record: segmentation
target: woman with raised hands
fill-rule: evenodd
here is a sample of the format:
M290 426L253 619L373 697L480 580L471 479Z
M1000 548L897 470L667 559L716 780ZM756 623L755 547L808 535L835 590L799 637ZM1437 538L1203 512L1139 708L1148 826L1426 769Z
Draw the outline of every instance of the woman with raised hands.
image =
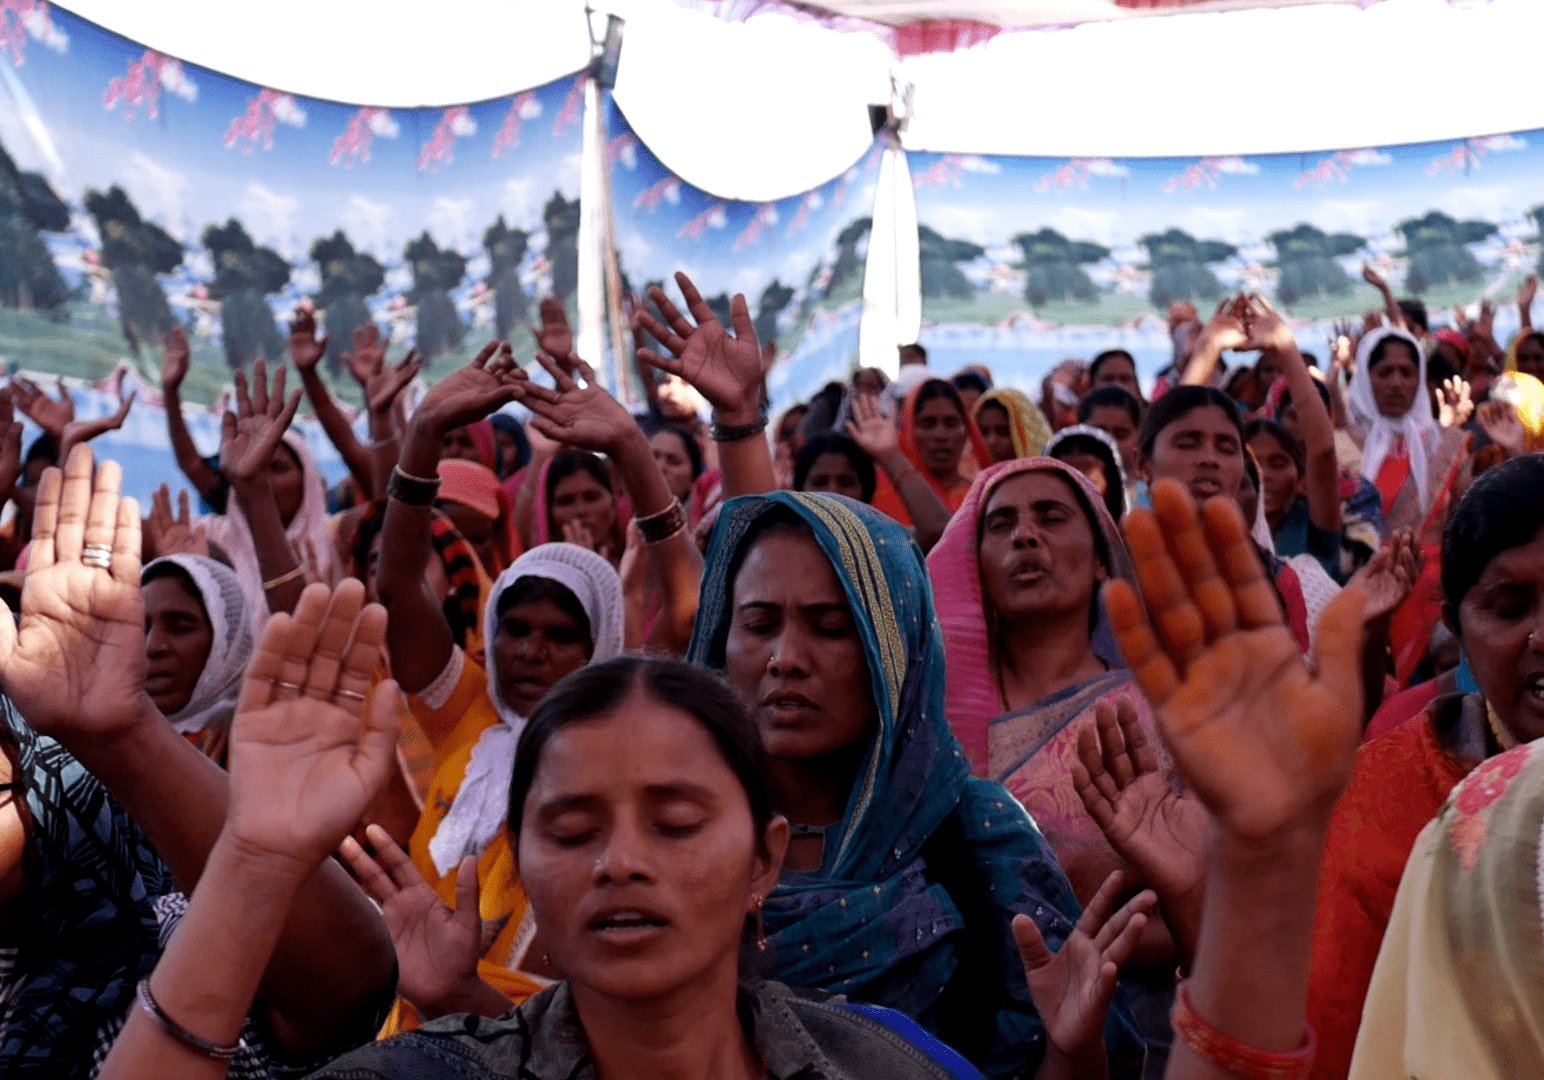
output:
M518 373L514 378L516 399L533 411L532 425L547 437L571 447L603 452L617 467L632 504L635 523L645 544L650 576L661 588L662 608L651 629L648 644L657 650L678 655L686 650L695 620L703 563L691 531L685 507L673 493L657 461L649 439L615 398L599 385L587 362L571 359L572 375L543 352L536 359L553 378L555 389L544 388ZM580 388L573 375L585 381Z
M77 446L63 469L45 472L39 486L33 560L25 585L19 625L0 618L0 685L16 747L6 782L20 787L0 808L4 948L0 953L0 1074L17 1077L89 1077L133 1005L136 981L149 973L205 867L227 811L228 777L175 732L146 691L145 620L139 584L140 518L133 499L120 499L121 470L111 461L94 470L90 450ZM241 1064L244 1075L264 1076L272 1066L301 1067L371 1038L390 999L394 968L390 939L377 913L340 867L326 863L302 876L292 902L280 909L279 946L258 964L262 978ZM326 590L317 590L321 603L302 604L296 621L314 628L326 607ZM315 651L315 633L301 642L305 654Z
M791 820L792 836L782 875L762 910L767 931L766 974L790 985L827 991L902 1011L992 1077L1139 1076L1143 1049L1117 991L1116 975L1144 928L1152 894L1140 894L1118 910L1122 876L1113 874L1097 886L1084 913L1048 844L1015 799L999 784L970 776L970 761L949 728L945 710L945 652L921 553L900 524L876 510L837 496L778 492L726 503L710 545L690 660L723 672L763 732L772 771L774 807Z
M1205 846L1205 880L1194 960L1178 991L1172 1015L1176 1036L1166 1076L1171 1080L1308 1076L1317 1039L1305 1020L1314 922L1316 876L1332 812L1350 775L1362 728L1360 653L1362 594L1351 586L1332 599L1319 624L1312 670L1300 653L1234 500L1213 497L1200 509L1179 481L1161 478L1152 488L1153 508L1130 511L1122 525L1138 571L1139 590L1119 580L1106 587L1106 601L1118 639L1181 777L1212 815Z
M174 1075L191 1080L224 1078L247 1043L247 1018L302 885L337 848L387 778L396 732L396 687L388 680L367 697L382 648L386 617L379 605L362 606L363 588L348 580L333 595L322 585L310 585L292 617L282 613L268 622L262 643L245 676L230 741L232 767L230 802L199 886L154 970L137 985L137 1003L102 1066L103 1078Z
M269 612L291 611L308 581L332 585L341 577L329 528L324 483L302 436L289 430L302 395L298 389L285 400L285 368L278 368L270 391L265 363L260 359L254 365L250 394L244 372L235 373L236 406L222 417L221 470L231 484L231 498L225 515L213 515L203 523L209 538L224 550L253 603L253 636L259 634Z
M622 592L616 572L600 555L572 544L543 544L524 553L492 584L481 618L484 656L472 656L456 643L439 594L424 573L432 558L434 505L440 482L435 472L444 432L476 421L510 401L530 383L517 375L509 346L490 341L468 365L433 386L411 418L387 499L376 579L377 594L391 616L387 634L390 668L433 751L434 772L422 814L408 846L414 866L447 904L474 873L480 916L491 930L479 963L482 977L512 999L524 999L542 984L522 972L535 929L503 825L516 739L534 709L557 681L588 663L615 655L622 648ZM392 1029L412 1026L420 1016L455 1010L441 1001L410 1001L392 1018Z

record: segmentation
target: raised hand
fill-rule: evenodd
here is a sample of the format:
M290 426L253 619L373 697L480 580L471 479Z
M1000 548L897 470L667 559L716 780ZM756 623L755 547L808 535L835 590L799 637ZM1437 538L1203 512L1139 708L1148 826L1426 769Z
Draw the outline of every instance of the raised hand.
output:
M1249 350L1276 351L1295 348L1295 341L1289 328L1276 310L1262 296L1249 294L1236 309L1244 323L1247 341L1243 348Z
M1505 451L1510 458L1526 453L1528 436L1515 404L1494 397L1479 406L1477 414L1480 425L1488 437Z
M173 517L169 486L163 482L153 494L151 512L145 524L149 549L157 558L177 554L209 555L209 548L206 531L202 525L193 524L190 519L189 493L183 488L179 493L178 513Z
M288 348L291 360L302 374L312 371L325 354L330 340L325 334L318 337L314 310L309 302L302 302L295 310L291 324Z
M1074 931L1056 953L1049 952L1035 922L1024 914L1013 918L1012 931L1023 962L1031 998L1043 1022L1050 1045L1065 1056L1076 1057L1100 1049L1107 1008L1116 990L1118 969L1132 953L1157 899L1152 892L1144 890L1116 911L1116 903L1124 884L1124 875L1118 871L1111 874L1085 908Z
M539 352L536 359L554 380L554 389L549 389L531 381L519 370L513 375L514 397L534 413L529 425L551 440L570 446L602 452L614 452L626 439L638 437L638 426L622 405L600 385L590 366L582 360L573 357L571 369L566 370L552 357ZM586 383L582 388L575 381L574 374Z
M876 461L899 450L899 435L894 421L883 415L877 398L871 395L863 394L852 398L851 418L847 426L847 435Z
M1368 263L1363 262L1362 275L1364 281L1381 292L1388 291L1387 281Z
M1537 294L1538 284L1538 277L1534 274L1529 274L1519 289L1517 299L1522 325L1526 328L1531 326L1531 306Z
M1131 586L1119 580L1106 586L1105 601L1120 644L1139 686L1155 710L1161 732L1183 779L1230 834L1250 842L1284 835L1307 825L1322 827L1347 780L1362 734L1363 698L1360 666L1363 598L1360 589L1348 586L1331 601L1320 618L1315 649L1316 671L1310 671L1284 621L1276 595L1259 562L1237 504L1229 497L1209 499L1200 515L1183 485L1166 478L1152 487L1153 510L1133 509L1121 523L1137 570L1146 610Z
M578 518L566 521L562 526L563 542L573 544L594 551L598 551L595 538L589 526Z
M478 859L471 855L461 861L456 874L456 908L444 903L411 862L409 857L379 825L368 825L366 835L376 854L373 859L353 837L344 840L339 854L368 894L377 902L395 945L399 970L398 992L427 1016L442 1013L442 1003L457 999L478 983L477 964L484 950L479 913Z
M343 354L342 358L352 374L362 387L367 389L370 378L382 371L389 342L380 332L378 327L372 322L365 322L353 330L353 350Z
M15 419L11 388L0 389L0 507L13 495L22 467L22 450L23 424Z
M1121 700L1117 708L1104 701L1096 706L1096 722L1078 732L1078 759L1072 763L1072 780L1082 802L1115 851L1154 888L1166 911L1179 909L1198 918L1205 873L1205 837L1210 815L1194 794L1177 788L1161 770L1158 756L1129 700Z
M1443 428L1460 427L1468 421L1474 410L1470 386L1462 377L1455 375L1444 381L1439 392L1439 422Z
M293 419L302 395L301 390L294 391L286 404L284 394L285 370L282 366L275 373L271 395L268 388L265 362L260 358L254 363L252 388L250 395L244 373L239 371L235 374L237 405L236 410L227 410L223 416L220 455L220 469L234 485L266 477L272 455Z
M1347 583L1362 590L1364 598L1363 625L1371 625L1390 617L1410 595L1419 576L1421 559L1418 545L1412 532L1403 530L1393 531L1385 543L1364 566L1358 569Z
M530 328L538 349L554 359L566 371L573 373L574 336L563 304L554 297L547 297L541 301L539 308L540 326Z
M516 368L508 343L489 341L468 365L438 381L427 393L414 415L414 422L427 424L429 430L437 434L483 419L514 398Z
M190 367L191 353L185 330L182 326L176 325L162 338L163 358L161 381L163 391L167 393L175 393L187 375Z
M107 461L95 470L91 449L81 444L70 453L63 470L46 469L39 484L28 571L22 593L20 625L0 617L0 686L36 731L62 739L73 733L106 739L125 730L135 722L145 677L144 620L139 584L142 521L134 499L120 497L122 474L117 462Z
M57 400L50 397L34 383L24 378L15 378L11 384L15 405L25 415L56 440L62 440L65 429L74 419L75 413L73 401L62 379L58 380L57 385L60 396Z
M744 295L736 294L731 303L732 336L723 328L686 274L679 272L674 276L696 325L686 319L659 287L650 288L649 295L666 321L662 323L643 310L635 313L635 323L658 339L672 355L668 358L650 349L639 349L637 355L644 363L680 377L698 390L712 405L722 423L733 425L750 423L760 415L760 389L765 373L763 357Z
M225 830L248 853L293 869L303 878L329 856L358 822L394 766L399 698L394 681L370 687L382 655L387 613L378 605L364 605L364 585L346 578L335 591L313 583L302 594L293 614L272 615L243 682L230 737L231 792Z
M137 389L126 395L122 394L122 376L121 371L118 381L119 407L113 414L90 421L72 421L65 426L60 437L60 454L65 457L74 445L88 442L107 432L121 429L137 396Z
M384 366L369 378L364 386L367 407L373 414L386 415L391 412L401 394L421 370L423 356L416 350L411 350L401 362L392 366Z

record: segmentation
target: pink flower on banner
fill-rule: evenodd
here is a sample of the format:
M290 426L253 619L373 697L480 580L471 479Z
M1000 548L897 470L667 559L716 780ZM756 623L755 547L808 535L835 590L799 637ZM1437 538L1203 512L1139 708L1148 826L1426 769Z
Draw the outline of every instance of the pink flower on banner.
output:
M941 158L914 178L914 189L949 186L961 187L966 173L981 173L994 174L1000 171L1000 165L979 155L950 154Z
M1434 176L1446 172L1466 172L1473 168L1478 168L1489 153L1513 151L1526 148L1527 144L1525 140L1511 133L1469 139L1454 146L1451 151L1432 160L1427 169L1427 174Z
M1075 158L1038 179L1034 189L1038 192L1058 191L1073 187L1087 189L1090 176L1124 178L1129 175L1129 169L1109 158Z
M681 181L673 176L668 176L638 194L633 201L634 207L650 211L656 210L662 201L674 204L679 203Z
M0 0L0 51L9 51L14 65L23 66L25 59L25 48L28 38L37 41L58 52L67 51L68 36L51 22L47 0Z
M588 80L588 73L576 77L568 95L555 120L552 133L554 137L560 136L565 129L581 117L585 86Z
M360 109L352 116L344 133L335 139L329 158L330 164L337 164L341 161L349 168L356 161L369 161L371 145L375 136L394 138L399 134L399 126L387 109L366 107Z
M528 91L517 96L506 113L499 131L495 134L490 156L500 157L510 150L518 147L520 131L523 122L540 116L542 111L541 105L534 92Z
M158 117L162 90L168 90L190 102L196 100L197 88L184 74L180 60L147 49L141 57L129 63L126 75L112 78L103 96L104 108L111 109L123 105L125 119L135 119L137 109L143 107L149 119Z
M607 156L609 165L614 166L620 163L630 170L636 168L637 158L638 141L632 133L626 132L609 140Z
M855 166L848 170L839 178L834 191L831 202L833 206L840 205L845 199L848 187L857 177L859 169Z
M271 149L277 124L281 122L289 126L303 127L307 117L292 95L265 88L257 95L249 100L246 111L241 115L233 118L225 135L224 144L228 149L240 142L245 153L250 153L259 141L265 149Z
M447 164L453 161L453 145L456 137L466 137L476 133L477 126L465 105L445 109L429 141L422 146L418 160L418 168L436 172L440 164Z
M748 225L737 237L732 247L733 251L737 252L759 241L764 230L770 226L776 224L779 219L775 203L765 203L759 207Z
M786 235L790 237L807 227L814 211L820 209L824 204L824 200L818 188L806 194L789 226Z
M1167 194L1180 190L1191 191L1204 187L1215 189L1220 178L1225 175L1253 175L1259 172L1259 166L1247 162L1240 156L1202 158L1199 162L1186 168L1182 173L1166 181L1161 189Z
M679 228L677 238L688 239L701 239L708 228L721 229L727 226L726 206L722 203L716 203Z
M1294 182L1294 187L1299 190L1311 184L1316 188L1332 180L1346 181L1351 171L1357 167L1390 165L1393 161L1390 156L1372 148L1341 151L1321 160L1313 167L1304 171Z

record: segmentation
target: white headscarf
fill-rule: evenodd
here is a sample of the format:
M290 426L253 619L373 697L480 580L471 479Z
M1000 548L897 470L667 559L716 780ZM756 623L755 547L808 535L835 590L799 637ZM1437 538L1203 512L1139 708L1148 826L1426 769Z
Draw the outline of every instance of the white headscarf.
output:
M302 472L303 495L301 506L285 529L285 535L298 562L305 568L307 581L335 586L342 576L335 554L326 504L325 486L304 438L291 429L283 434L283 441L295 454ZM249 525L233 493L229 497L226 514L210 516L203 521L208 539L225 550L250 600L254 637L260 636L268 615L263 579Z
M1127 479L1119 447L1113 438L1101 428L1085 424L1067 426L1053 434L1044 450L1044 456L1055 457L1055 450L1061 442L1076 436L1086 436L1104 444L1113 456L1123 494L1127 489ZM1128 498L1127 505L1128 510L1132 504Z
M1360 470L1363 476L1376 482L1382 464L1398 438L1403 437L1422 510L1429 508L1431 496L1428 472L1428 439L1435 438L1440 433L1426 388L1426 357L1417 340L1405 331L1392 328L1381 328L1364 335L1359 345L1349 393L1352 411L1365 429ZM1371 385L1369 358L1377 345L1391 336L1409 343L1417 359L1418 385L1412 407L1402 418L1385 417L1379 412Z
M179 733L192 734L228 722L236 707L243 675L254 650L254 638L248 611L249 600L234 571L216 560L199 555L181 554L155 559L144 568L141 579L162 564L177 566L191 579L212 630L212 638L207 660L187 704L180 710L167 718Z
M499 618L499 601L504 592L524 577L553 580L572 592L589 620L592 650L589 662L603 661L621 653L623 642L623 600L619 575L606 559L587 549L568 543L547 543L526 552L499 576L490 590L483 617L488 692L501 721L485 729L473 749L451 808L427 846L430 856L441 876L450 873L466 855L480 855L502 828L507 815L507 799L517 743L526 720L501 699L495 659L495 639Z

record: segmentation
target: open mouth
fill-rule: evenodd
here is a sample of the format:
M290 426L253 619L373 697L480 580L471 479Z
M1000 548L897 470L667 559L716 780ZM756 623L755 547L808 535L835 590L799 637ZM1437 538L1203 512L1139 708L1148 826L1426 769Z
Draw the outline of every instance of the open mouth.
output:
M661 931L669 926L668 920L651 913L635 910L620 910L606 913L592 920L587 928L609 941L624 943L646 938Z

